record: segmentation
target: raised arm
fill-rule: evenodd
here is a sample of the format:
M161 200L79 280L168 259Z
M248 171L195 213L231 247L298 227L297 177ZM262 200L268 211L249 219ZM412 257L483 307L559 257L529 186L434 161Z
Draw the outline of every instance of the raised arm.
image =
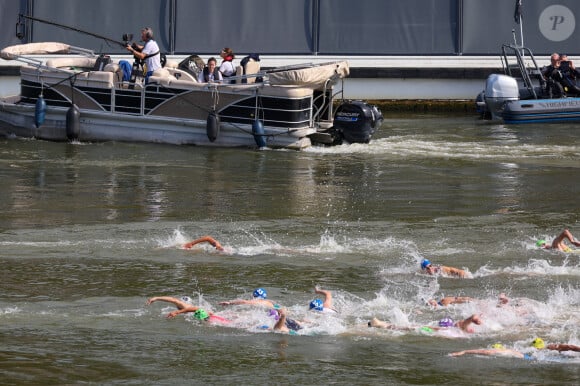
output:
M580 352L580 346L569 344L548 344L546 347L551 350L555 350L560 352L563 351L573 351Z
M205 236L203 237L202 237L187 243L183 245L184 250L185 249L190 249L195 245L197 244L206 242L210 244L219 251L223 251L224 249L219 242L210 236Z
M319 294L324 296L323 307L326 308L333 308L333 300L331 291L327 290L320 289L319 287L315 287L315 290L314 290L316 294Z

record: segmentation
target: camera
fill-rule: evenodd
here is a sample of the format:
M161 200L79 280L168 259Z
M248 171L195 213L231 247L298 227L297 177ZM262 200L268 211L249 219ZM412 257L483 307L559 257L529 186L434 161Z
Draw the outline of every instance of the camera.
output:
M133 34L128 33L124 33L122 36L122 41L126 44L124 45L129 45L130 43L133 39Z

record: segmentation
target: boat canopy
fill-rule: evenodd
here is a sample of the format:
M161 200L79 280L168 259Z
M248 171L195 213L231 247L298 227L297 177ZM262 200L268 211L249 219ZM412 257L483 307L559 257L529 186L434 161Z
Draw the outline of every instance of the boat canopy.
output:
M337 80L349 76L349 66L347 61L340 61L305 67L281 69L276 69L268 72L268 78L271 85L288 85L311 86L324 86L329 79L333 79Z
M38 55L61 54L82 54L90 56L94 55L93 51L78 47L71 46L67 44L56 42L41 42L37 43L32 43L9 46L0 51L0 58L7 60L18 60L25 55Z

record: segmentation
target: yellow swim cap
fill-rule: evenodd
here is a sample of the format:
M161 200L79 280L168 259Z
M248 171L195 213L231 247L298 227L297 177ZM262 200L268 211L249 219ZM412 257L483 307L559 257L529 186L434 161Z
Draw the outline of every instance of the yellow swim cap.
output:
M500 343L496 343L491 346L494 349L504 349L505 347Z
M545 343L542 338L537 337L537 338L534 339L531 344L532 346L538 349L542 349L545 347Z

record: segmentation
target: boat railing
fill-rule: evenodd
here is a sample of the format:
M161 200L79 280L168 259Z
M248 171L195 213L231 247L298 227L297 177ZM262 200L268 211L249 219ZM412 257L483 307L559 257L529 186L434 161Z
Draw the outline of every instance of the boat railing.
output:
M537 78L541 88L544 88L544 84L545 82L540 69L531 50L526 47L516 46L512 44L504 44L502 47L502 55L501 57L503 69L505 74L515 78L520 78L528 92L532 95L534 99L538 99L535 86L531 76L533 76ZM509 57L516 57L516 62L512 64L509 60ZM526 59L532 63L531 66L526 63Z

